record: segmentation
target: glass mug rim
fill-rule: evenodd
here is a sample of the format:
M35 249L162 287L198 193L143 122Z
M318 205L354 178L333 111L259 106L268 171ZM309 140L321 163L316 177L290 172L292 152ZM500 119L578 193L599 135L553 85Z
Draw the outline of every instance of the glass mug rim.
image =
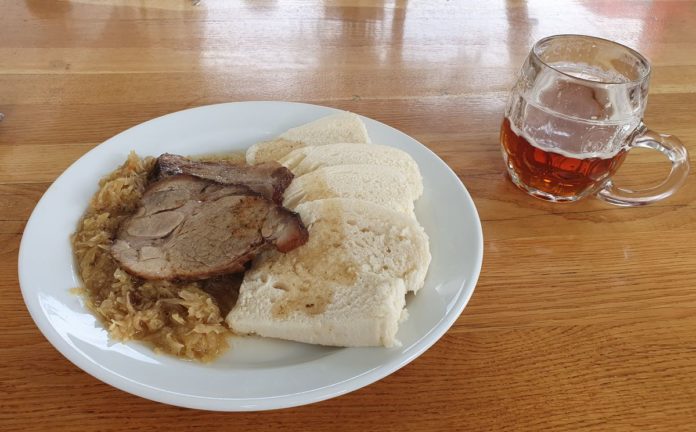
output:
M533 46L530 53L533 59L537 61L554 72L577 81L587 84L609 86L634 86L646 82L650 77L652 70L651 65L647 58L634 49L620 43L610 40L594 36L575 34L559 34L545 37L537 41ZM600 81L587 79L565 72L542 60L543 46L552 40L570 39L595 41L624 50L637 59L644 68L644 71L638 78L621 81L610 81L604 80Z

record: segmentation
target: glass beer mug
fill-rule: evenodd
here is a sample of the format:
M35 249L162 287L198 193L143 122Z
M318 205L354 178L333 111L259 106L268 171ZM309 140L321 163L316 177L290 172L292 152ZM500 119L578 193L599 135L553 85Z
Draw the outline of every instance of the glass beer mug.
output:
M689 169L687 150L676 137L650 131L642 121L647 99L650 68L648 61L636 51L614 42L598 38L574 35L559 35L542 39L535 44L525 62L509 98L501 130L503 156L512 181L520 188L534 196L554 202L574 201L593 194L610 203L622 206L638 206L661 200L671 195L685 182ZM635 147L649 148L662 152L672 163L671 173L660 185L644 190L630 190L614 185L611 178L621 165L630 149Z

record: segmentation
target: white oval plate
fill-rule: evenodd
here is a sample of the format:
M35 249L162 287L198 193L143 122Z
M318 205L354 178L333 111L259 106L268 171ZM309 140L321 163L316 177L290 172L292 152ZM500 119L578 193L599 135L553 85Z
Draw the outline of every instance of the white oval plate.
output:
M184 407L225 411L265 410L302 405L338 396L370 384L398 370L432 346L455 322L473 293L482 263L483 245L481 225L472 199L458 178L442 160L411 137L374 120L363 118L373 142L397 147L410 153L418 163L424 178L424 194L416 205L417 216L431 239L432 262L424 287L417 296L408 298L409 319L400 326L398 337L404 345L399 348L331 348L263 338L233 337L228 352L211 364L201 364L154 353L150 348L137 342L119 343L110 340L105 329L85 307L80 297L68 292L80 283L74 268L69 237L97 187L98 179L121 164L132 149L139 154L156 156L164 152L190 154L244 150L255 142L273 138L287 129L339 111L328 107L286 102L243 102L205 106L169 114L126 130L93 149L73 164L51 185L37 205L26 226L19 253L19 279L25 302L36 324L50 342L67 358L86 372L117 388L148 399Z

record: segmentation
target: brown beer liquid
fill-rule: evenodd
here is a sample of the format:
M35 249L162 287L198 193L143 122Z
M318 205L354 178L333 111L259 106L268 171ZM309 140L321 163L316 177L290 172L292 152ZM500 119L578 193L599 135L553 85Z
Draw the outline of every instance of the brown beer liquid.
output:
M570 157L557 153L542 150L532 145L524 138L516 134L513 130L508 119L504 118L501 130L501 143L507 155L508 163L523 184L543 192L560 197L572 197L593 191L601 187L608 178L615 173L626 157L626 149L622 150L611 158L601 158L597 157L580 159Z

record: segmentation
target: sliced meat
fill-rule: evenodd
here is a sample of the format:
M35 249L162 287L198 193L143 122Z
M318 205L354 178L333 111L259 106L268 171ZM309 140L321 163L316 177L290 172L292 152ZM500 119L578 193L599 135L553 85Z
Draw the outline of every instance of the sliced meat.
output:
M245 186L221 184L193 176L183 174L167 177L150 185L144 194L134 215L125 220L120 227L112 248L112 255L126 271L143 278L153 280L195 280L208 278L212 276L243 271L244 265L263 249L273 244L280 252L286 252L306 243L308 234L298 215L258 195L251 195Z
M251 191L270 199L278 204L282 203L283 193L293 179L293 173L283 166L275 162L269 162L256 165L251 165L211 162L202 162L194 161L178 155L165 153L158 158L155 170L156 178L162 178L173 175L186 174L228 185L245 186Z

